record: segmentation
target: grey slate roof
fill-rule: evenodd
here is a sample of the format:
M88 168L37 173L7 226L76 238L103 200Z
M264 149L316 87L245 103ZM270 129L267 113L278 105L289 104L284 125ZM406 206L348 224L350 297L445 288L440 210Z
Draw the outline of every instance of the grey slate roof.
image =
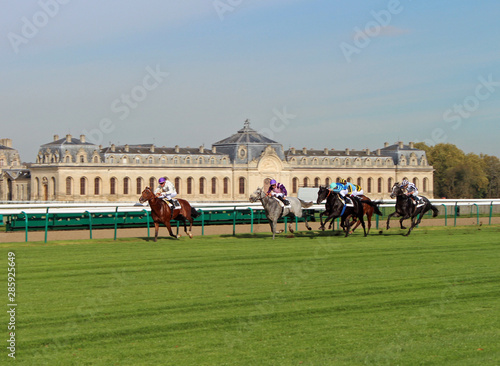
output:
M279 143L266 137L260 134L249 126L248 120L244 123L244 127L231 136L217 142L213 144L214 146L223 145L229 145L252 144L277 144Z

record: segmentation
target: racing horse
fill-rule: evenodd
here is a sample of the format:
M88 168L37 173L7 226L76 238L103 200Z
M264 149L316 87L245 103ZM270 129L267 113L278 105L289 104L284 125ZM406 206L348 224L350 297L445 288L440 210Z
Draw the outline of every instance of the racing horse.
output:
M173 214L170 207L171 206L162 199L156 196L150 187L146 187L143 191L139 199L140 204L148 201L151 209L151 215L153 219L155 227L155 233L154 242L157 241L160 222L163 223L168 229L170 236L178 239L181 235L174 235L171 228L170 220L176 220L184 222L184 230L189 237L193 237L191 231L193 223L193 218L199 217L199 213L185 200L181 199L177 199L180 205L180 209L175 208ZM189 232L187 231L186 220L190 222Z
M350 232L350 225L353 223L348 220L351 219L356 219L362 225L364 232L364 237L368 234L365 227L365 223L363 218L364 214L364 205L366 204L372 207L374 212L379 215L383 215L378 208L378 204L369 200L361 200L351 199L353 203L353 206L346 206L344 209L344 204L340 198L339 193L330 190L325 186L320 186L318 193L317 204L321 204L326 198L325 211L320 214L320 220L321 224L320 229L324 230L326 223L330 220L334 221L334 218L341 217L341 224L345 231L346 238ZM322 218L324 214L328 215L327 219L323 223Z
M374 213L378 215L382 215L382 213L377 206L382 202L374 202L365 195L361 195L360 197L363 207L363 212L367 219L367 235L371 228L371 219ZM318 205L325 199L329 196L330 190L325 186L320 186L318 193ZM352 225L355 221L356 223L352 229L352 233L361 223L361 221L356 220L356 217L352 217L354 221L349 224ZM326 224L330 218L328 218L325 222L321 224L320 229L324 230ZM327 211L320 213L320 222L323 215L327 214L328 216L329 212L327 207ZM329 225L329 229L333 226L334 220L332 220ZM321 201L319 200L322 196Z
M253 195L249 197L250 202L254 202L261 201L262 205L264 208L266 216L269 221L274 240L276 234L281 234L284 230L277 231L277 222L280 217L296 217L300 218L303 217L302 209L312 206L313 202L306 202L295 197L286 197L290 204L288 206L282 207L280 203L276 198L267 195L265 191L261 188L257 188ZM306 218L304 217L306 226L308 230L311 230ZM289 230L292 234L294 232L289 222Z
M405 236L409 235L415 226L419 224L424 214L430 210L433 210L433 217L438 216L438 209L430 203L430 202L425 196L419 196L421 201L417 204L414 204L412 199L405 194L404 190L400 187L399 183L394 183L390 197L392 198L396 197L396 211L388 216L386 229L390 229L390 220L393 216L397 217L401 216L401 219L399 220L401 229L407 229L403 225L403 220L410 218L411 220L411 226Z

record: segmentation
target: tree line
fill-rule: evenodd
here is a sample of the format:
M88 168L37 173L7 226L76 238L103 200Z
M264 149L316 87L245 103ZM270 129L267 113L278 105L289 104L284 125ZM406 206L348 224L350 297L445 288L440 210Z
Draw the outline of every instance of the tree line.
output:
M422 142L415 144L415 147L424 150L426 153L429 164L433 166L435 170L434 175L434 197L439 198L443 197L450 198L500 198L500 161L499 157L482 154L478 155L473 153L466 154L453 144L446 143L442 143L432 146L428 146Z

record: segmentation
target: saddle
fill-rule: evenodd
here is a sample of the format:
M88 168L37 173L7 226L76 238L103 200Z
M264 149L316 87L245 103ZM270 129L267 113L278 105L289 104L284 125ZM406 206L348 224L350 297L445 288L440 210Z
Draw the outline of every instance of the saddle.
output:
M345 196L344 198L340 197L341 201L343 202L344 206L353 207L354 207L354 203L352 198L350 197Z
M177 199L173 199L169 200L166 198L162 198L163 201L170 207L171 211L171 215L173 218L174 211L177 209L181 209L181 206L178 200Z

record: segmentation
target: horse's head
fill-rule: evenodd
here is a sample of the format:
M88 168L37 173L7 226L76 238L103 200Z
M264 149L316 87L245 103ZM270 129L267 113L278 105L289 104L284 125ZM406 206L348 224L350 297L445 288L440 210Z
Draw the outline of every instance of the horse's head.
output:
M394 198L398 196L403 194L402 188L400 186L399 182L397 182L393 185L392 190L390 196L392 198Z
M253 203L258 201L262 199L266 196L266 194L263 189L259 187L253 194L254 195L250 195L249 200Z
M145 187L145 189L143 190L141 195L138 202L143 203L155 197L154 193L153 192L150 187Z
M327 197L330 191L329 190L327 187L322 185L322 186L319 187L317 199L317 204L319 204L324 201Z

